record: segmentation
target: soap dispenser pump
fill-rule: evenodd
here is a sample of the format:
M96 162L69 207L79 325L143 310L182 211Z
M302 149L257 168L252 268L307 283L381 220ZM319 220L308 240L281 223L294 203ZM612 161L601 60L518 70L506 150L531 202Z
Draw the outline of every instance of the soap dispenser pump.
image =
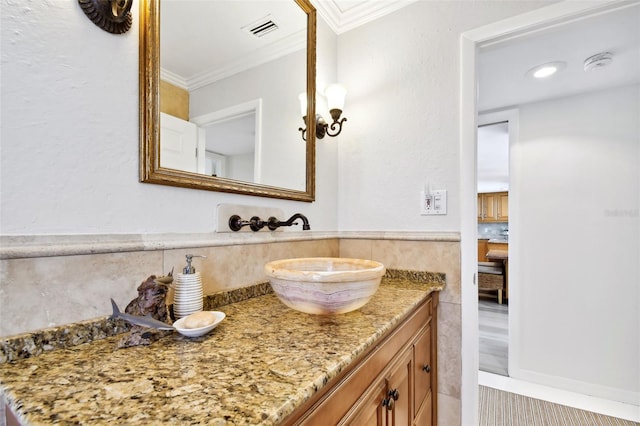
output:
M186 254L186 265L183 269L183 273L177 275L174 296L174 303L173 307L175 319L178 319L189 315L195 312L202 311L203 307L203 290L201 276L196 270L192 263L194 257L206 258L206 256L189 254Z
M206 258L206 256L189 254L185 254L187 264L183 269L183 273L186 274L194 274L196 271L195 267L193 267L191 263L193 259L193 257L197 257Z

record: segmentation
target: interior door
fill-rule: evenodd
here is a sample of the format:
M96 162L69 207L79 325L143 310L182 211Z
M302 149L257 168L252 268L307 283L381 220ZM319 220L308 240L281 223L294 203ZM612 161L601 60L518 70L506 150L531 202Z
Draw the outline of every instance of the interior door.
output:
M186 171L194 173L198 171L197 151L198 141L198 130L196 125L187 121L172 116L161 112L161 141L160 166L164 168L168 168Z

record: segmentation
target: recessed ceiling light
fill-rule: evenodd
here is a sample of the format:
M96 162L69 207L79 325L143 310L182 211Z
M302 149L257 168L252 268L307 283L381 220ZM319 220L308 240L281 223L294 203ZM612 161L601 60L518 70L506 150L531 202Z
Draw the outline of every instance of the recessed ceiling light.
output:
M542 79L550 76L555 74L560 71L566 67L566 63L561 61L555 61L539 65L529 70L526 74L528 76L537 79Z

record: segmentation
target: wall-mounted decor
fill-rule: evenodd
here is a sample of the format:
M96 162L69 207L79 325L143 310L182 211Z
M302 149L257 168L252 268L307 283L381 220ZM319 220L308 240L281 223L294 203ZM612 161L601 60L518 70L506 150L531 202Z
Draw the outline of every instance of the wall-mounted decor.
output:
M94 24L106 31L115 34L121 34L128 31L132 24L132 19L130 11L133 0L78 0L81 7L84 12Z

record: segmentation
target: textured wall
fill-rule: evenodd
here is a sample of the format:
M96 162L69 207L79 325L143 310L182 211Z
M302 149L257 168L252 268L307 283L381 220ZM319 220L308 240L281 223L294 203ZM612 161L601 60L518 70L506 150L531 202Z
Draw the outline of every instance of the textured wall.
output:
M544 2L442 1L418 1L392 14L340 35L338 54L338 77L349 89L345 111L349 120L340 141L339 164L340 176L339 180L340 230L460 230L459 183L459 39L462 32L544 5ZM419 216L419 195L425 184L431 184L432 189L448 189L448 216Z
M96 26L86 17L76 1L2 0L1 28L2 58L2 147L0 174L0 233L6 235L41 234L162 233L210 232L214 230L216 205L222 203L246 204L281 207L288 215L300 210L311 219L315 230L333 230L337 229L335 145L319 144L317 152L317 195L315 203L302 203L138 183L138 2L134 2L132 29L124 35L109 34ZM322 54L329 58L326 64L319 60L318 75L323 80L335 76L335 36L321 21L318 31Z

